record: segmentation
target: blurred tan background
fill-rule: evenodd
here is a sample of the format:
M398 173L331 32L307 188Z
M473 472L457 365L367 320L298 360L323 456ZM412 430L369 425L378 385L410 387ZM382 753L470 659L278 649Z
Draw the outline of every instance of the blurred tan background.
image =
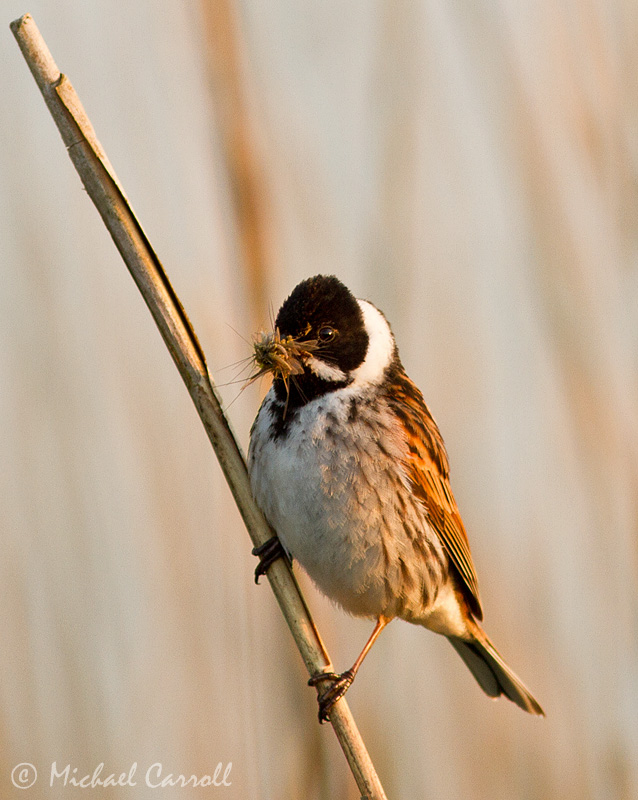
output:
M546 709L546 720L532 719L507 702L489 702L445 640L397 621L383 634L347 697L390 798L493 800L629 800L638 796L638 10L633 2L333 2L128 0L2 2L0 197L0 797L75 797L79 789L47 786L52 761L86 775L104 761L104 775L138 766L137 787L94 789L91 796L132 800L164 796L323 800L359 797L330 728L316 724L316 700L267 584L253 586L250 544L185 389L125 268L77 177L7 25L31 10L61 69L69 75L195 326L244 448L264 385L239 394L234 363L251 352L246 341L300 279L319 272L337 273L357 294L377 303L391 319L408 373L419 383L447 441L455 492L469 531L491 636ZM309 602L337 667L349 666L371 628L336 611L305 582ZM153 790L144 786L143 772L156 761L167 773L211 774L218 762L232 763L230 788ZM17 762L33 762L41 777L30 791L13 790L9 775Z

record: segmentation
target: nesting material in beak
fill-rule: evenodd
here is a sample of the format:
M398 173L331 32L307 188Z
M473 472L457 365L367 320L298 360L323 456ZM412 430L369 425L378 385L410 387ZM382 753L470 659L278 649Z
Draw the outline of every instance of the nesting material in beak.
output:
M317 349L318 340L309 340L301 341L290 336L281 337L278 328L274 332L257 334L253 344L254 351L253 356L254 362L259 371L250 378L251 382L261 376L270 373L276 378L281 378L286 384L289 377L303 373L305 360Z

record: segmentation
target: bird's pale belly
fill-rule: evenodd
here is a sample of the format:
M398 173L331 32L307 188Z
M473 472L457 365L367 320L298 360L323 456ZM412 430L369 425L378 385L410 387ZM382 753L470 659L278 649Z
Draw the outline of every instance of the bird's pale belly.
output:
M443 582L442 562L445 558L438 540L431 534L424 509L407 488L402 468L403 443L389 437L389 428L378 413L373 425L348 426L340 424L350 402L346 391L333 393L329 400L321 398L302 408L285 438L267 439L260 430L269 414L266 400L255 425L249 457L253 490L256 500L277 532L284 546L303 567L322 591L352 614L364 616L398 616L416 620L427 615ZM383 454L374 432L383 436Z

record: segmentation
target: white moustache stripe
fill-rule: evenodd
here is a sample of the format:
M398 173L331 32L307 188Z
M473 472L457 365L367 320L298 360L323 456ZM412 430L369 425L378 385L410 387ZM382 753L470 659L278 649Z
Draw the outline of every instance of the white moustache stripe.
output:
M357 386L380 383L392 359L395 349L395 341L390 327L382 313L372 304L364 300L357 300L363 314L365 328L369 338L369 343L365 359L359 367L353 373L354 380L352 385Z
M307 367L319 378L326 381L337 382L342 382L346 380L346 376L344 372L338 368L312 356L307 358L306 363Z

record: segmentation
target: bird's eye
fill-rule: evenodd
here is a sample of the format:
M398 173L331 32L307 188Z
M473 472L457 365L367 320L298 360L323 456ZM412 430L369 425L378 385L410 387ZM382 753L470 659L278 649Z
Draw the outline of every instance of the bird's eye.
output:
M333 327L329 326L322 326L318 332L318 336L319 340L323 343L329 342L333 340L337 334L337 331Z

